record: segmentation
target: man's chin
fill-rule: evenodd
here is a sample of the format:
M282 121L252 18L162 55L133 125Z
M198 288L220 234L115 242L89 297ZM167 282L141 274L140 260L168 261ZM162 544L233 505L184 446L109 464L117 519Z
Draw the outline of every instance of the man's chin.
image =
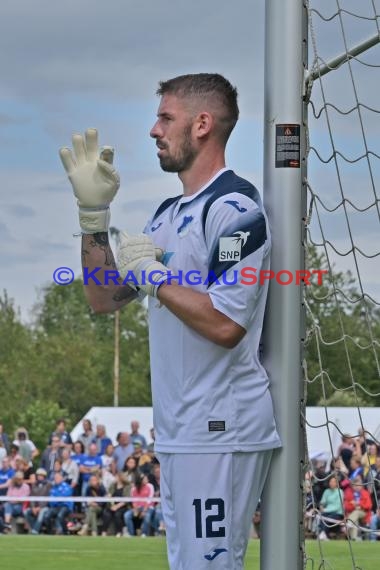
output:
M178 167L174 164L171 162L160 159L160 166L163 171L173 173L177 173L178 171Z

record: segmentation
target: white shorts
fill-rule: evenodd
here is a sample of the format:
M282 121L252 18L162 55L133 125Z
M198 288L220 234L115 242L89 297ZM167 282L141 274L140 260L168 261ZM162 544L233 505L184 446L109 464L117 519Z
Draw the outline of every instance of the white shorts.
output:
M242 570L253 516L260 498L268 471L273 450L250 453L200 454L177 454L157 453L161 466L161 494L162 508L166 529L169 566L171 570Z

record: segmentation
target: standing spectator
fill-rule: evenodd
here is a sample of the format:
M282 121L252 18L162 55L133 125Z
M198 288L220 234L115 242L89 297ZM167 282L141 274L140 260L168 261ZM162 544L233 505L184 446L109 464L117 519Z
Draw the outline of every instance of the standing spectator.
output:
M82 497L86 495L87 488L91 475L96 475L101 472L102 466L102 459L98 456L96 444L93 443L89 445L88 454L85 454L79 467L80 472L82 475L82 491L81 489Z
M130 536L136 535L136 530L141 527L142 532L140 536L144 537L150 534L150 530L153 516L154 516L154 502L137 500L144 498L144 499L153 498L154 494L154 490L153 485L148 482L147 476L137 472L135 476L135 481L131 491L131 497L135 499L132 504L132 508L127 511L124 516L124 521Z
M131 431L130 438L131 442L133 445L137 442L141 444L142 449L145 450L147 449L147 445L146 438L141 434L139 432L140 425L138 421L134 420L131 423Z
M125 462L128 457L134 453L134 447L130 440L129 434L126 432L120 432L118 439L118 444L114 450L114 457L116 465L116 470L120 471L123 469Z
M61 441L58 435L53 435L51 439L51 444L46 447L41 456L40 466L45 469L47 473L49 478L52 473L54 468L54 464L56 461L61 459L61 444L60 446Z
M67 448L71 451L72 445L72 441L71 437L69 433L66 429L66 424L65 419L61 418L57 420L55 430L50 434L48 443L51 444L53 437L56 436L60 439L60 447Z
M106 506L103 513L103 530L102 534L105 536L111 524L113 523L116 536L121 537L124 524L124 516L129 507L129 503L122 502L115 500ZM131 491L132 485L128 483L124 472L118 472L115 481L111 486L109 490L109 496L115 499L122 497L129 497Z
M364 468L363 468L361 456L357 455L353 455L350 461L349 478L352 481L359 476L362 477L364 472Z
M11 467L9 458L5 457L2 461L2 466L0 470L0 496L6 495L8 487L9 487L11 480L15 473L15 469Z
M32 461L40 454L34 443L29 438L28 432L25 428L21 427L16 430L15 437L13 444L17 445L19 449L19 453L22 457L28 461L29 465L32 465Z
M89 451L89 447L92 442L95 435L93 431L91 421L87 418L82 421L83 432L78 438L78 440L82 442L84 446L84 454L88 454Z
M329 488L324 491L321 499L319 508L322 513L319 530L320 530L319 537L320 540L327 540L332 529L334 532L339 526L332 521L326 519L332 519L338 521L342 521L344 516L343 503L344 498L343 496L343 492L339 487L337 478L333 475L329 480Z
M0 441L2 442L7 454L11 453L10 452L10 443L9 436L4 432L3 427L3 425L0 421Z
M33 501L25 511L24 515L30 529L30 533L36 535L40 533L43 524L48 510L48 502L39 502ZM31 488L31 495L44 497L50 495L51 484L47 480L47 474L46 470L42 468L38 468L36 472L36 481Z
M68 514L73 511L73 502L68 499L72 496L72 487L66 482L64 480L62 473L56 472L54 476L54 482L49 493L52 499L49 503L49 507L45 519L49 532L52 532L52 525L55 524L56 534L62 535L67 533L66 519ZM62 502L54 501L54 497L67 497L68 501Z
M26 497L30 495L30 487L24 482L23 478L23 474L21 471L17 471L13 477L7 491L6 496L14 498L19 498ZM8 530L11 529L11 521L13 517L15 518L23 515L23 501L13 501L5 504L4 509L4 519L5 523L4 525Z
M100 456L104 455L105 451L108 446L108 445L112 444L112 440L107 436L105 426L101 424L98 424L96 428L96 434L92 441L92 442L96 444L97 448L97 452Z
M358 534L358 526L363 525L368 526L371 521L371 517L372 501L369 493L363 486L363 479L359 476L352 480L345 489L344 494L344 505L346 517L353 524L347 525L349 537L353 540L357 540Z
M98 521L102 523L102 513L106 503L99 503L95 501L87 503L86 510L85 522L82 528L77 534L83 536L90 532L92 536L98 536ZM106 497L106 491L98 476L96 475L90 475L86 492L86 497Z
M155 435L155 434L153 426L151 429L150 427L150 434L151 440L147 447L148 452L154 454Z

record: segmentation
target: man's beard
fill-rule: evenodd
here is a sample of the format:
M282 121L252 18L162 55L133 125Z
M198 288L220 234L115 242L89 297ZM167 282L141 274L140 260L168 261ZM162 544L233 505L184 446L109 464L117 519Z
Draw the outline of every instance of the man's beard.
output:
M196 157L196 152L191 141L191 124L184 128L182 143L177 152L176 156L172 156L168 155L159 157L161 168L166 172L179 173L190 168Z

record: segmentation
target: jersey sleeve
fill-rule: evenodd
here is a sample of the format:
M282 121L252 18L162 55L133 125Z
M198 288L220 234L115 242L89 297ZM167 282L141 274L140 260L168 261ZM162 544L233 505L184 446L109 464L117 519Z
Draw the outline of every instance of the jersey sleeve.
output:
M205 237L208 253L208 292L214 307L245 329L254 317L257 304L258 297L264 293L260 284L261 271L269 268L270 238L266 216L261 206L248 196L236 192L220 197L214 202L208 212L205 228Z

